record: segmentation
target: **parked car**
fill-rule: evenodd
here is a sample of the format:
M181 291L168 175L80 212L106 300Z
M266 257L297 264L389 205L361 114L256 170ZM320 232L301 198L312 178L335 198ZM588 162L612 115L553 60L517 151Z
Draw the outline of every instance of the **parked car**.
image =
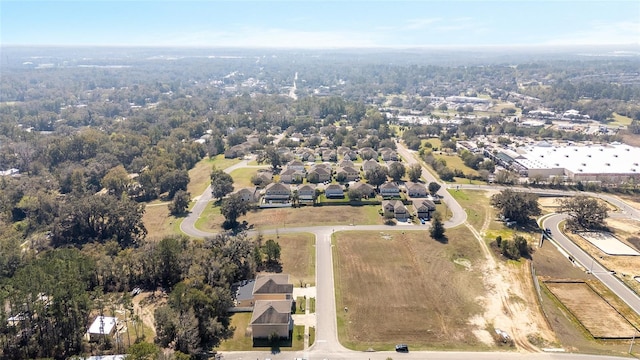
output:
M396 348L396 352L409 352L408 345L404 344L397 344L395 348Z

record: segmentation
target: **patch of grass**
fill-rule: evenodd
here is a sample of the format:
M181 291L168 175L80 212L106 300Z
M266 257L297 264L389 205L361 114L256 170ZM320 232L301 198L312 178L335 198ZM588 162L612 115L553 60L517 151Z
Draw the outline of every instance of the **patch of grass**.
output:
M238 190L243 188L250 187L254 186L251 181L251 177L257 173L258 169L254 168L240 168L231 172L230 176L231 175L234 181L234 189Z
M467 220L472 226L478 230L480 230L485 220L485 216L489 216L493 219L493 210L489 204L489 200L485 191L478 191L448 189L448 191L454 198L465 210L468 216Z
M374 225L383 223L383 219L378 213L379 206L354 206L342 205L340 206L305 206L298 208L258 209L250 212L238 219L240 222L246 221L256 229L270 229L292 227L317 226L330 225Z
M170 215L167 204L159 204L161 205L146 206L142 220L148 232L146 239L154 241L158 241L165 237L180 233L179 227L180 225L180 219Z
M478 171L466 166L463 161L458 155L457 153L446 154L435 152L433 154L434 158L438 159L442 159L446 161L447 167L454 171L456 169L461 171L465 174L468 174L474 176L478 176Z
M210 185L210 176L213 165L220 169L224 169L240 162L242 160L236 159L225 159L223 154L211 158L205 158L198 162L189 172L190 181L187 187L187 191L193 196L198 196Z
M296 313L299 314L304 314L305 312L306 305L306 301L304 297L298 296L300 297L296 297Z
M309 312L311 313L315 313L316 303L316 298L313 297L309 299Z
M441 141L439 138L430 138L428 139L422 140L422 147L424 147L427 142L431 144L432 145L432 149L440 149L441 147L442 142Z
M632 118L625 116L619 114L614 112L612 115L613 119L613 121L608 123L608 125L617 126L627 126L631 124L633 120Z
M196 228L204 231L217 232L221 230L221 226L224 221L224 216L220 212L220 206L213 206L213 202L212 202L206 206L200 217L196 220L195 225Z
M309 346L313 345L315 341L315 327L310 327L309 330Z
M308 233L295 233L293 234L282 234L277 237L273 235L264 236L264 242L271 238L281 246L281 254L282 272L290 275L290 279L294 286L303 286L305 283L308 286L315 286L315 235Z
M355 231L339 232L334 235L334 264L336 283L336 305L339 310L337 322L340 340L343 345L356 350L364 350L371 348L378 350L392 350L395 343L402 342L415 349L456 349L482 346L471 331L468 319L482 311L476 299L486 293L478 271L469 271L455 264L451 259L464 258L469 260L473 270L482 260L482 253L477 242L468 240L473 236L465 226L447 230L448 243L444 244L430 239L424 231L403 231L373 232Z
M249 326L252 314L251 312L246 312L244 313L234 313L231 317L231 326L234 330L232 337L221 342L217 349L223 351L244 351L259 350L253 347L253 343ZM263 348L266 350L269 348Z

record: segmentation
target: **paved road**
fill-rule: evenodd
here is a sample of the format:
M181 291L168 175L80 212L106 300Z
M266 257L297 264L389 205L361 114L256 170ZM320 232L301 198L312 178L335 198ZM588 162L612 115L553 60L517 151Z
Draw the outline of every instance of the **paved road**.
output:
M440 184L441 188L437 194L441 197L443 202L445 203L452 214L451 218L447 219L445 222L445 227L453 227L464 224L467 219L467 213L462 207L447 190L447 186L434 177L424 166L422 170L422 175L425 179L427 184L431 182L436 182ZM407 164L411 165L415 163L420 163L415 158L416 152L408 149L402 143L397 143L397 148L400 155L405 159Z
M574 354L542 353L484 352L480 353L464 352L411 352L407 354L400 354L393 352L359 352L346 349L339 343L337 331L337 321L335 301L331 237L332 233L336 231L361 230L383 231L404 230L427 230L429 225L399 225L395 227L383 225L358 225L354 226L330 226L291 228L278 228L278 233L289 233L310 232L316 236L316 285L317 291L316 314L317 320L316 339L314 345L302 352L285 352L274 354L267 352L235 352L223 353L225 359L292 359L298 357L309 359L371 359L380 360L392 357L410 359L440 359L447 360L456 359L465 360L470 358L477 359L494 359L498 360L517 359L537 360L548 359L616 359L616 357L609 357ZM195 228L195 223L211 200L211 189L207 188L180 226L181 230L189 236L201 238L214 235ZM446 227L453 227L465 223L467 215L465 211L446 190L444 185L439 194L454 215L444 223ZM409 164L416 162L411 151L399 145L399 151ZM224 170L228 173L248 163L244 161ZM437 181L429 172L423 169L423 175L427 181ZM275 233L275 229L262 233Z
M566 219L567 215L556 214L543 219L542 226L551 230L551 235L554 241L560 245L570 256L584 268L591 272L594 276L604 284L633 309L636 313L640 314L640 297L623 283L607 269L563 234L559 226L560 222Z

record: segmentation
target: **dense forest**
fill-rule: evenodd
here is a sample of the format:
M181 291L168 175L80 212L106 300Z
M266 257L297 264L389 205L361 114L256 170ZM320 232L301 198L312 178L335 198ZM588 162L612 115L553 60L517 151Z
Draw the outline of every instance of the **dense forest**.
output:
M393 122L380 108L397 96L399 108L431 114L433 98L455 95L486 95L494 101L513 101L524 113L541 107L560 112L575 108L602 122L609 120L614 112L635 119L629 130L640 129L640 61L637 57L601 58L533 55L481 56L475 53L432 54L380 52L306 52L221 50L3 48L0 64L0 171L16 169L20 176L0 176L0 358L11 359L46 357L60 359L79 354L122 351L117 344L101 344L99 349L93 348L82 338L93 315L112 313L114 304L131 310L130 291L137 287L153 291L160 289L168 294L168 302L155 312L157 339L138 338L191 355L210 348L232 333L226 311L231 302L230 284L252 276L258 264L255 255L260 242L242 233L226 233L201 241L176 236L149 242L142 218L147 203L157 199L169 201L188 187L190 170L204 157L217 155L253 136L260 138L251 150L261 150L278 134L320 132L331 137L334 146L379 148L393 145ZM418 151L423 137L441 137L444 146L455 146L455 139L482 134L510 134L543 138L585 139L585 135L545 129L525 129L496 114L453 125L402 126L404 142ZM481 170L492 170L490 165L469 156L468 162ZM297 98L287 96L295 80ZM298 146L285 140L281 145Z

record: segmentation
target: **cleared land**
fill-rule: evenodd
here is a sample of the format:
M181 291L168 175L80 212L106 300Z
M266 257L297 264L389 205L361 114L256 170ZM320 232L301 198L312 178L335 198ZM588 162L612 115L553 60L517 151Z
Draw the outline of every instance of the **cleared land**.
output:
M393 344L399 342L407 343L413 348L462 348L483 346L472 332L475 326L469 323L471 318L482 313L482 307L476 300L486 294L481 277L477 269L482 258L478 244L466 228L447 229L448 244L444 244L430 239L425 232L410 231L374 232L340 232L335 235L335 252L334 263L336 282L336 305L338 309L349 308L346 312L341 310L338 314L338 323L341 342L351 348L365 350L371 347L377 350L392 349Z
M251 225L258 229L269 229L289 227L317 226L328 225L348 225L352 224L361 225L366 225L383 224L384 218L377 213L381 206L352 206L345 205L341 206L307 206L296 208L262 209L249 212L246 216L239 218L239 222L245 220Z
M601 297L587 284L583 282L547 282L546 286L569 310L589 332L594 338L631 338L637 330L608 303Z
M170 215L167 204L158 204L156 205L146 206L144 215L143 216L143 222L148 232L146 238L147 240L158 241L167 236L175 235L180 233L179 226L180 219Z
M235 170L230 173L234 181L234 189L237 190L244 188L255 186L251 182L251 177L257 173L259 169L257 168L241 168Z
M187 187L187 190L191 195L193 197L201 195L210 183L210 176L213 166L215 166L219 169L224 169L241 161L237 159L225 159L223 155L218 155L213 158L204 158L195 165L193 169L189 170L189 175L190 181Z
M290 275L290 280L294 285L299 287L302 282L311 286L315 285L315 238L313 234L307 233L299 233L295 234L286 234L280 235L277 239L274 235L265 236L264 241L272 239L280 244L281 248L281 254L282 272Z

